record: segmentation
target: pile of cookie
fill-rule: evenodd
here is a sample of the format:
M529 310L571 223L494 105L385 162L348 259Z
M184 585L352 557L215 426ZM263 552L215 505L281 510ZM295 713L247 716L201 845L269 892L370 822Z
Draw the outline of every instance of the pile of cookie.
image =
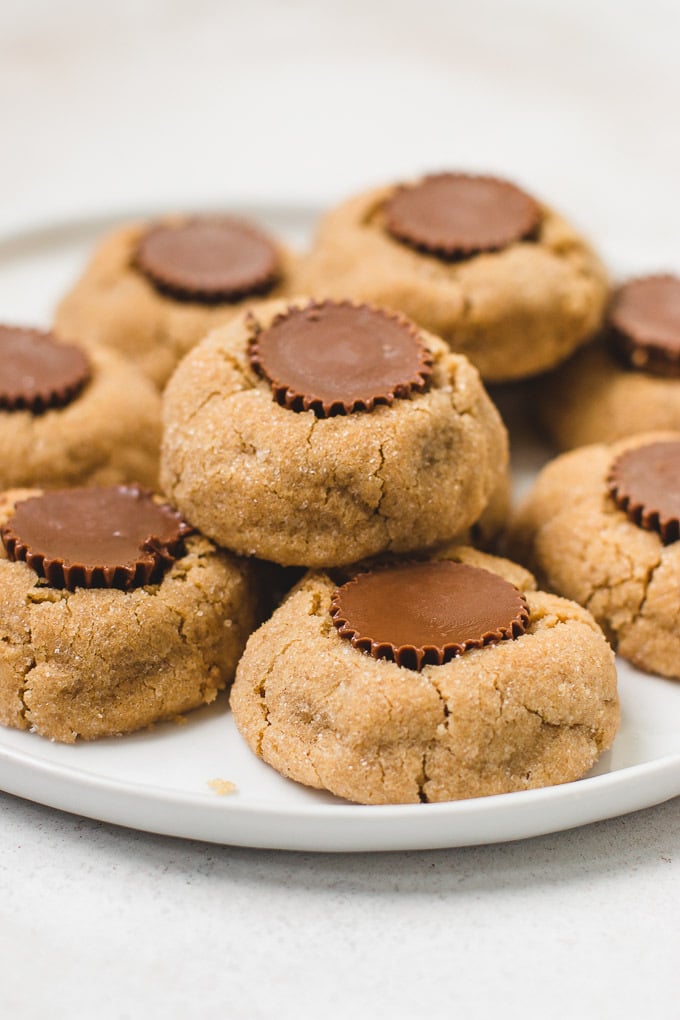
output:
M251 223L227 216L179 216L123 227L107 238L57 309L53 332L0 326L4 371L0 386L1 481L0 514L0 722L65 742L128 732L205 704L230 685L234 721L252 750L285 776L360 803L430 802L494 794L569 781L583 776L614 739L619 719L613 646L645 669L680 675L676 557L680 544L680 365L680 281L668 276L632 281L610 299L607 275L588 243L558 215L506 180L446 172L360 194L325 216L311 252L298 256ZM535 389L526 409L561 448L591 443L548 464L520 508L511 515L507 430L483 384L529 380Z

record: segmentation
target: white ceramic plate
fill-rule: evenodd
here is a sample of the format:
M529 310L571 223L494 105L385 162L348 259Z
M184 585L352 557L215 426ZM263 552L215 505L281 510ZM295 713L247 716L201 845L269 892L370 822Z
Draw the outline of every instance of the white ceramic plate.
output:
M212 706L189 715L185 724L170 723L130 736L68 746L57 745L29 733L0 728L0 789L56 808L152 832L237 845L318 851L394 850L445 847L513 840L569 828L650 806L680 794L680 684L644 675L620 662L621 728L613 747L586 779L562 786L446 804L381 807L355 806L287 781L253 756L235 730L224 696ZM0 318L6 322L47 324L54 302L74 278L98 235L120 217L94 217L76 222L37 227L0 240ZM294 243L305 240L314 217L313 210L273 207L240 210ZM547 453L526 436L518 441L514 452L516 482L523 489ZM221 796L208 784L218 778L236 783L236 792Z

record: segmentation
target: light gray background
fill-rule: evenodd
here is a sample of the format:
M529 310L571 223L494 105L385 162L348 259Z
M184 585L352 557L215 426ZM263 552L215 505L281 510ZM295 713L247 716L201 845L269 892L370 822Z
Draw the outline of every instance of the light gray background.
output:
M3 0L0 6L0 231L49 218L130 207L276 200L327 203L368 184L449 166L502 172L554 203L586 229L615 270L680 269L680 135L678 130L680 6L673 2L514 1L270 2ZM316 857L204 846L119 830L0 795L0 1015L10 1017L454 1017L680 1017L677 991L680 801L589 828L512 845L424 853Z

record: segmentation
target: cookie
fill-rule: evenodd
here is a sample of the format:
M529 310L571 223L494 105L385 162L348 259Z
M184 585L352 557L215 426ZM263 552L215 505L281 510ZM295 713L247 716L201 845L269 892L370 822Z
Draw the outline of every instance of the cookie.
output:
M257 618L254 569L190 530L176 511L136 486L51 491L13 490L0 497L0 589L3 605L0 648L0 723L68 743L132 731L209 702L231 681L239 657Z
M449 550L449 559L400 565L340 582L326 573L309 573L267 622L250 637L232 688L231 707L238 728L252 750L283 775L353 801L370 804L430 802L491 795L570 781L583 776L615 737L619 716L613 653L589 613L574 603L536 590L532 576L516 564L463 547Z
M250 223L231 217L169 217L154 223L137 223L119 228L102 242L81 278L59 304L55 323L61 334L87 346L113 348L130 360L161 390L178 362L209 330L229 320L255 298L286 293L294 259L289 252Z
M507 472L507 436L499 416L469 362L402 317L363 305L302 300L262 303L206 339L180 365L163 397L162 487L190 521L221 546L289 566L332 566L348 564L385 551L408 552L447 542L477 521Z
M296 271L295 281L301 293L371 302L401 311L469 358L485 380L499 382L527 377L553 368L593 335L600 326L607 290L606 272L586 241L555 213L509 183L495 178L452 173L430 176L410 184L385 186L352 198L328 214L321 223L313 250Z
M3 367L0 383L0 484L3 488L35 486L50 487L90 484L115 484L134 481L150 486L157 486L161 422L161 406L158 391L129 364L113 352L93 350L86 353L79 347L65 343L52 333L10 326L0 326L0 357Z
M680 545L677 519L680 515L680 433L645 433L611 444L595 444L561 455L543 469L534 486L516 512L511 525L508 548L515 557L535 571L541 582L550 590L580 603L593 614L618 652L641 669L671 677L680 678L680 594L677 581L680 568Z
M680 430L680 278L668 275L638 278L622 286L615 295L606 320L604 334L596 345L579 353L551 376L536 383L536 407L540 422L559 449L565 450L598 442L610 443L643 431Z

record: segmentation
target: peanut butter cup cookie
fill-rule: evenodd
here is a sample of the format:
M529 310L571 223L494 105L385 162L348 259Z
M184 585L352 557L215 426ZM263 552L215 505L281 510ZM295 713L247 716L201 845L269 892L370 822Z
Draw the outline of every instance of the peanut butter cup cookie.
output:
M640 432L662 429L680 430L680 276L661 275L636 279L622 286L615 294L606 320L604 333L596 345L581 352L551 376L537 383L537 408L540 419L552 439L561 450L597 442L612 442Z
M463 358L401 316L363 305L301 300L261 304L206 339L186 357L169 384L164 398L163 487L190 521L222 546L289 566L337 566L386 551L409 552L449 541L478 520L493 494L502 487L507 467L506 432L473 367Z
M594 334L600 324L607 288L605 270L587 243L559 216L507 181L495 178L443 172L405 185L389 185L352 198L327 215L321 224L313 251L295 274L299 291L315 295L369 301L404 312L425 328L442 337L453 350L467 355L485 380L499 382L527 377L554 367Z
M114 348L133 362L161 389L181 358L211 329L233 317L245 304L260 296L286 293L293 262L291 254L249 222L227 216L173 217L155 223L128 225L117 230L104 241L74 288L64 297L57 311L56 324L61 333L90 347Z
M642 669L674 678L680 677L680 454L680 433L646 433L609 445L591 445L560 456L544 469L512 521L509 547L519 560L528 564L549 589L575 600L590 610L620 654Z
M590 615L577 604L536 590L532 576L516 564L463 547L449 550L446 559L405 563L360 574L347 580L309 572L274 614L249 640L232 689L231 706L238 728L254 752L287 777L361 803L398 803L448 800L488 795L571 781L584 775L615 737L619 716L613 653Z
M192 531L172 507L139 488L132 486L51 491L13 490L0 497L0 591L4 608L0 625L0 723L66 742L128 732L211 701L232 678L235 666L255 621L255 593L251 567Z
M0 487L44 486L49 487L89 484L113 484L132 481L151 486L157 485L160 436L160 399L156 389L122 358L109 351L84 352L81 348L61 342L53 333L24 328L0 325Z

